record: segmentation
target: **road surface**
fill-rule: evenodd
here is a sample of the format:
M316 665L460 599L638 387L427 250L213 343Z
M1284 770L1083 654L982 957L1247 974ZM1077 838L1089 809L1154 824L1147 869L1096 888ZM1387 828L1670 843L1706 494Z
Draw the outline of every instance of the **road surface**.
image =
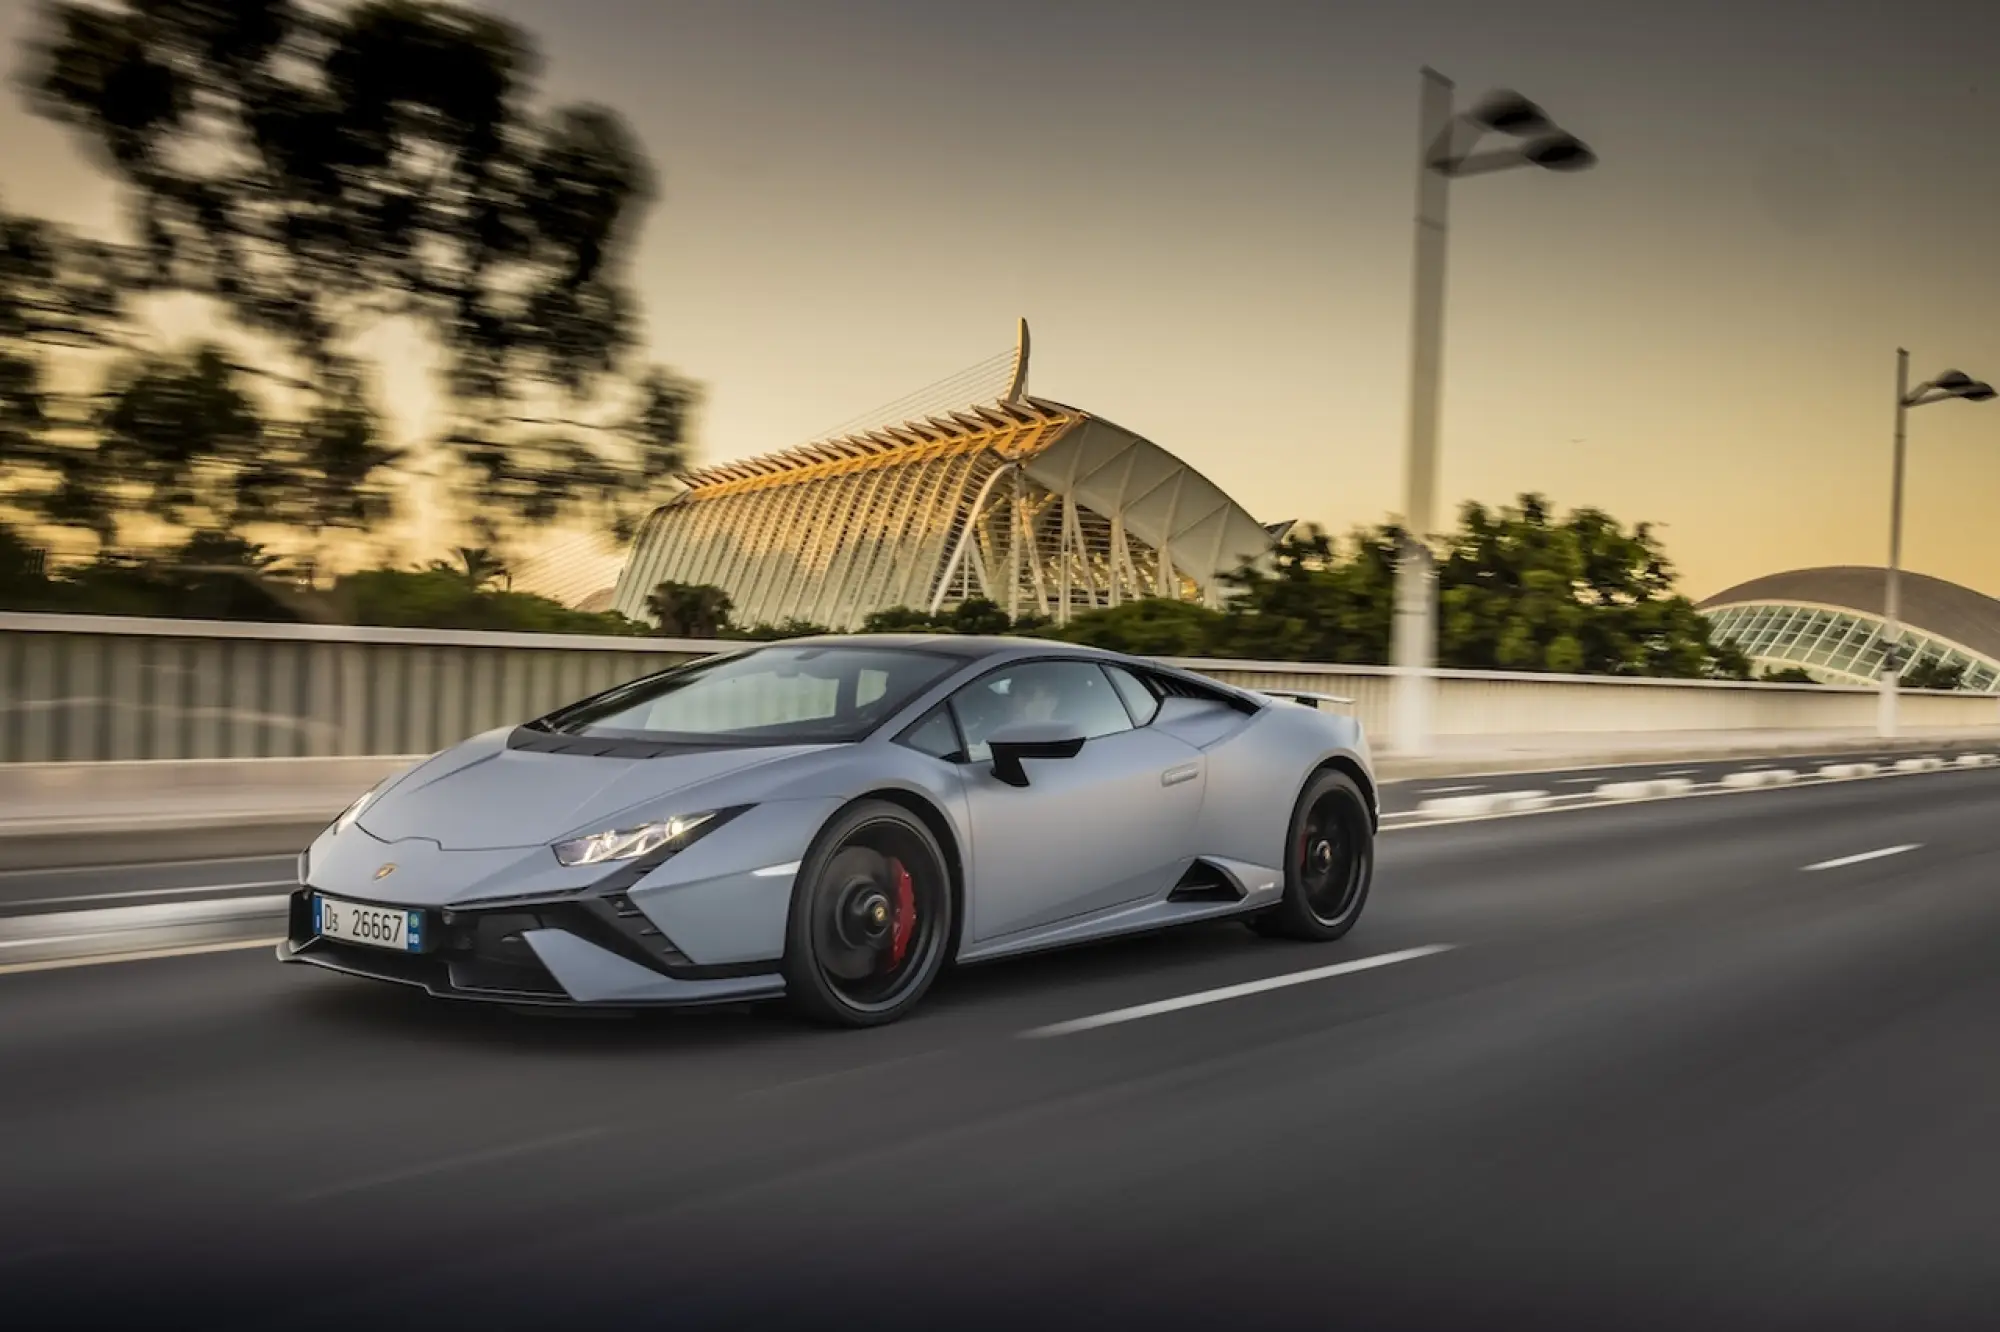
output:
M277 964L262 949L0 975L0 1277L12 1327L270 1327L1306 1327L1930 1328L2000 1323L2000 1058L2000 770L1986 769L1578 809L1388 833L1364 922L1336 946L1277 945L1223 925L950 976L916 1017L879 1032L821 1034L772 1014L704 1013L629 1020L520 1018Z

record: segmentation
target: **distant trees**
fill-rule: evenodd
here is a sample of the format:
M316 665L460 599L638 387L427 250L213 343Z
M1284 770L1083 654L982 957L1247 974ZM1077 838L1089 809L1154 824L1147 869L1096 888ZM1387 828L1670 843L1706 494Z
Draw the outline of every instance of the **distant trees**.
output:
M715 586L667 581L657 585L646 597L647 612L665 637L718 637L729 625L734 604L727 593Z
M1440 664L1458 668L1748 679L1749 662L1735 646L1711 637L1709 621L1674 588L1675 572L1649 526L1627 529L1601 510L1581 509L1559 518L1544 497L1530 494L1499 510L1467 504L1440 560ZM1379 664L1388 661L1399 531L1386 525L1356 531L1344 543L1312 527L1280 543L1266 569L1242 573L1228 607L1217 609L1166 599L1144 599L1079 613L1061 627L1040 616L1013 620L993 602L976 598L936 614L900 607L870 615L863 626L869 632L1011 633L1044 636L1146 655ZM744 637L776 636L779 630L745 631L730 626L731 605L722 590L663 583L648 603L661 632Z
M1904 670L1900 678L1901 687L1919 690L1957 690L1964 687L1965 666L1961 663L1946 663L1941 658L1929 657L1918 661Z
M1750 663L1734 645L1712 638L1708 619L1673 589L1675 573L1652 531L1645 523L1628 530L1599 509L1579 509L1560 519L1544 497L1528 493L1502 509L1466 504L1456 529L1444 536L1439 570L1439 663L1453 668L1748 679ZM1058 632L1063 638L1149 653L1382 665L1388 661L1393 616L1395 556L1403 535L1391 524L1356 530L1344 543L1313 527L1280 543L1267 570L1244 573L1228 609L1218 611L1179 603L1143 602L1080 614Z

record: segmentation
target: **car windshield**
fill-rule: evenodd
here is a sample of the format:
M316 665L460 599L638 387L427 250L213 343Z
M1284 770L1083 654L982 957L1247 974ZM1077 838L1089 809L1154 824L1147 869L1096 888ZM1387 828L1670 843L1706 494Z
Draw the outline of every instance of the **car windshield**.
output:
M643 679L566 708L542 720L538 727L566 734L724 744L840 743L862 739L904 704L962 664L955 656L912 649L883 647L786 645L759 648Z

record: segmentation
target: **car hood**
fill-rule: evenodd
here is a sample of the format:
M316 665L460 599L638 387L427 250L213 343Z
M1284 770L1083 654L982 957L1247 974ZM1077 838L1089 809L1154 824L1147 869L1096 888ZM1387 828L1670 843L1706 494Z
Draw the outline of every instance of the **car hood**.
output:
M470 751L457 763L448 753L385 792L359 816L356 823L372 835L389 843L413 837L434 841L447 850L511 849L545 845L569 834L586 834L614 825L622 814L641 820L651 812L639 810L711 781L827 748L828 746L734 747L638 759L545 753L528 750ZM702 812L662 809L661 814Z

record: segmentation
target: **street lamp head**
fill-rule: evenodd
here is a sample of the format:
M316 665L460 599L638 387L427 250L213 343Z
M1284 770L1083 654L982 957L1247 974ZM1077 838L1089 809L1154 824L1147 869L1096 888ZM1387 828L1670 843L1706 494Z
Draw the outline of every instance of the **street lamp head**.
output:
M1489 130L1523 136L1540 133L1552 129L1552 123L1541 107L1512 90L1498 90L1487 95L1467 114L1473 122Z
M1554 134L1537 139L1525 146L1523 156L1530 162L1545 169L1560 171L1576 171L1588 169L1596 164L1597 158L1593 151L1579 139L1567 134Z
M1942 373L1933 381L1934 387L1953 393L1960 393L1973 383L1970 377L1960 370L1952 369Z
M1981 381L1974 381L1960 391L1957 396L1970 401L1985 401L1993 399L1996 395L1996 390L1988 383Z

